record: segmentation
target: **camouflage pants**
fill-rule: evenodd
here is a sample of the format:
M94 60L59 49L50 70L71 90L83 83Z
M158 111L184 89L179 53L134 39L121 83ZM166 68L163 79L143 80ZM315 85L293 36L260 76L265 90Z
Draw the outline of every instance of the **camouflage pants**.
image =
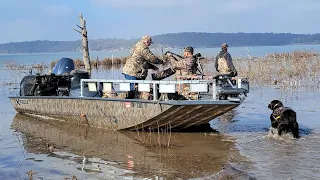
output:
M150 93L148 92L140 92L139 99L149 100L150 97Z
M188 85L184 84L181 91L179 91L177 92L186 98L186 99L197 100L198 98L198 93L192 92L190 92L190 85Z
M123 99L127 98L128 93L118 93L118 94L111 92L104 92L102 98L118 98Z

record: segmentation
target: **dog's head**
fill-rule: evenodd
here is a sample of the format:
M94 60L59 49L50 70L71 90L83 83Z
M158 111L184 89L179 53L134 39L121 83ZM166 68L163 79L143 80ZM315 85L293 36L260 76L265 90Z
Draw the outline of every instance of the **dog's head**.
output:
M280 107L283 107L283 105L281 101L277 100L273 100L273 102L272 100L268 106L269 109L273 110Z

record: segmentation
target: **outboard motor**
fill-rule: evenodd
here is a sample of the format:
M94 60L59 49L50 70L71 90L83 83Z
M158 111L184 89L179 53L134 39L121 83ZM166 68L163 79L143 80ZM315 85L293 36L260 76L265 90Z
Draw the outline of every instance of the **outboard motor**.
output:
M69 58L63 58L61 59L60 59L53 69L51 73L57 75L62 75L66 73L69 73L76 68L75 67L73 60Z
M80 87L80 79L89 79L90 77L88 72L78 70L75 70L75 66L73 60L69 58L61 58L58 62L53 69L51 75L33 75L25 76L22 80L20 84L20 96L69 96L70 90L75 89Z
M83 79L89 79L90 77L89 73L85 71L77 70L75 70L75 66L73 60L69 58L62 58L55 66L52 71L53 74L60 75L71 75L71 85L70 90L80 88L80 80Z

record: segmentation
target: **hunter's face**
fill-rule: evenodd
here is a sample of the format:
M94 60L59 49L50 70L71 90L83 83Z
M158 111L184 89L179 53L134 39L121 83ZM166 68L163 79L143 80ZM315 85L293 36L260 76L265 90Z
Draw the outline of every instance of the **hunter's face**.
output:
M150 39L148 40L144 43L148 46L150 46L152 42L152 40Z
M193 53L186 51L184 51L184 57L188 57L193 56Z

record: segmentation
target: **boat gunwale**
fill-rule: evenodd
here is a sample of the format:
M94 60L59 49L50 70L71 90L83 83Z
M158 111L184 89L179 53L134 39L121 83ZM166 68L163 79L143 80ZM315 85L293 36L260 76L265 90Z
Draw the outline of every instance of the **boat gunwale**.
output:
M180 106L187 105L238 105L242 103L245 99L246 98L241 98L239 102L234 102L227 100L169 100L163 101L153 100L133 99L129 99L111 98L91 97L79 97L49 96L10 96L7 98L12 99L66 99L85 100L89 100L110 101L120 102L147 103L159 104L170 105L176 105Z

